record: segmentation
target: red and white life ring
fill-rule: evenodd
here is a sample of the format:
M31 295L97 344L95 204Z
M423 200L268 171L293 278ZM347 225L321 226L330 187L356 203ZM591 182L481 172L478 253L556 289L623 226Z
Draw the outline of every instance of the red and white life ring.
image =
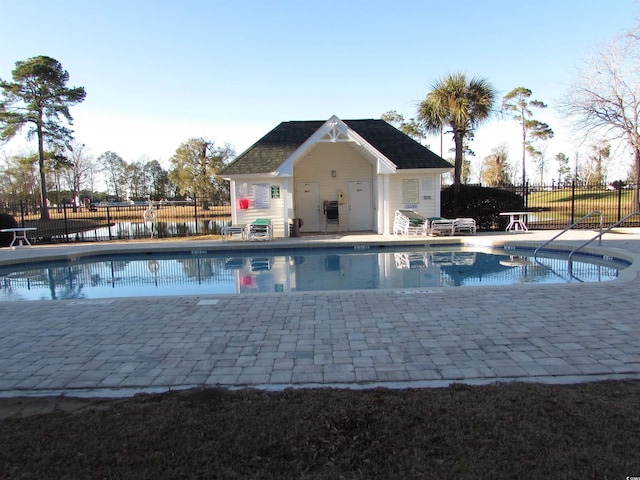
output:
M151 222L155 220L157 218L157 214L156 210L152 208L149 208L144 211L143 216L144 220L147 221Z
M154 273L154 274L158 272L160 268L160 263L156 260L149 260L147 264L147 269L150 273Z

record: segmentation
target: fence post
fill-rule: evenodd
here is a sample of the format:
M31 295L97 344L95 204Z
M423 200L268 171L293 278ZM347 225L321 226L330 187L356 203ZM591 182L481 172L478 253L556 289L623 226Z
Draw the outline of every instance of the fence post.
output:
M63 199L62 204L63 211L64 225L65 235L66 241L68 244L69 240L69 237L67 213L67 204L66 199Z
M576 183L574 179L572 182L571 208L571 222L568 224L571 225L575 222L575 191Z
M621 212L622 192L622 185L623 185L621 180L619 180L617 185L618 195L618 210L617 221L621 221Z
M198 224L197 205L197 196L198 195L194 194L194 209L195 229L195 233L197 236L198 232Z
M108 226L108 230L109 240L112 240L111 224L110 217L110 208L108 205L106 208L107 220Z
M20 205L21 223L21 228L25 228L24 211L24 205L23 200L20 200Z

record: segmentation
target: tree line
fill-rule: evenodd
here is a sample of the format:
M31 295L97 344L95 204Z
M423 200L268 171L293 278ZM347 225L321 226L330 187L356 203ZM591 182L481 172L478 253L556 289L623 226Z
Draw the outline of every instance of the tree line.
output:
M518 122L521 130L521 178L517 180L508 159L508 150L505 144L499 145L483 160L480 177L484 183L494 186L522 184L523 188L529 179L526 170L526 156L534 160L541 180L546 169L551 168L544 142L554 136L553 128L535 118L533 109L545 109L546 103L532 98L532 90L517 86L503 97L500 107L496 104L496 91L489 81L482 77L469 77L463 72L455 72L434 82L426 97L418 106L415 118L405 121L404 117L393 110L381 116L418 141L422 141L430 134L440 135L442 157L442 139L445 134L451 134L454 142L453 177L454 192L459 192L459 185L468 179L470 162L465 158L474 154L469 146L479 125L495 114L507 116ZM639 210L640 166L640 74L640 25L612 40L589 57L580 68L559 107L561 112L573 121L575 130L589 146L587 162L578 170L576 158L571 169L570 160L563 152L558 152L552 159L555 163L554 180L561 184L575 180L597 185L606 179L606 164L610 157L613 142L618 142L632 154L633 159L627 180L634 185L634 203Z
M1 171L0 188L4 197L1 201L8 204L9 199L37 200L41 209L41 219L49 219L49 205L66 199L78 207L82 197L93 199L96 193L95 186L98 175L103 174L108 193L115 200L158 200L168 198L201 196L208 201L221 202L228 198L229 188L226 182L214 175L217 171L236 154L228 144L218 148L213 141L200 138L192 138L182 143L170 160L171 168L166 170L155 160L127 162L114 152L108 151L95 158L87 152L85 145L74 141L71 127L73 120L69 108L85 100L87 91L82 87L68 87L69 74L56 59L44 55L16 62L11 81L0 80L3 96L0 102L0 140L7 143L25 128L27 139L36 138L38 149L36 154L6 156Z
M83 87L68 87L69 74L54 58L40 56L17 62L12 74L13 81L0 80L3 96L0 102L0 141L8 142L26 126L28 138L37 138L38 151L36 155L16 156L6 159L0 188L14 197L39 195L42 219L48 219L48 185L55 184L58 194L63 186L76 199L84 188L92 193L96 174L103 171L109 193L116 198L155 199L200 195L212 201L228 199L228 184L215 175L217 171L236 154L230 145L215 146L213 141L200 138L189 139L180 145L170 160L171 168L165 172L157 160L126 162L114 152L105 152L94 160L84 153L84 145L74 144L70 107L84 101L86 93ZM555 156L558 183L579 179L579 174L594 182L604 179L612 142L622 142L633 154L632 181L635 185L634 203L639 209L640 167L640 97L637 93L640 89L640 26L613 40L585 61L560 107L591 142L588 168L581 172L570 167L570 159L560 151ZM419 103L415 118L408 121L392 110L381 117L394 124L405 133L422 142L429 134L439 135L442 143L443 135L452 135L454 143L454 199L469 170L468 156L473 155L470 145L479 126L494 114L507 115L519 124L521 131L522 158L519 182L524 186L527 181L526 162L527 155L536 162L541 179L549 165L544 142L555 135L551 127L535 118L533 109L544 109L548 105L532 97L532 90L518 86L505 95L498 108L496 91L487 78L469 77L462 71L437 79L423 101ZM517 184L509 161L506 146L500 145L482 163L481 179L489 185Z
M207 203L222 204L229 199L229 184L214 174L235 155L232 146L216 147L213 141L200 138L191 138L182 143L170 159L170 168L165 169L158 160L142 159L127 162L115 152L107 151L96 157L90 153L84 144L72 141L68 148L45 153L44 167L49 205L69 204L76 208L84 205L87 200L91 202L106 201L140 201L183 200L198 197ZM4 158L4 164L0 166L0 205L22 200L28 204L40 204L42 192L40 187L42 181L38 171L38 159L36 154L15 154ZM106 191L98 191L97 184L105 185Z

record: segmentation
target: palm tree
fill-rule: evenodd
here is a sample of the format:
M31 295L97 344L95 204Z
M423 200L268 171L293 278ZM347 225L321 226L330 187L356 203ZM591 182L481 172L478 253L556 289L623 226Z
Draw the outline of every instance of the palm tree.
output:
M464 139L473 134L473 130L483 121L489 117L494 103L495 92L491 84L485 78L471 78L469 81L464 73L453 73L443 78L434 83L425 100L419 104L417 117L423 124L426 131L433 133L440 134L445 126L449 126L454 137L455 147L454 178L454 191L458 194L461 181L463 162Z

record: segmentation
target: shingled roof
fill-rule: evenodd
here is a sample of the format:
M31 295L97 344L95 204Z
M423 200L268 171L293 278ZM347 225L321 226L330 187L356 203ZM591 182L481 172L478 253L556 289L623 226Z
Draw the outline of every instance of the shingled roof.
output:
M233 161L218 172L220 175L261 174L273 172L282 164L310 137L327 122L325 121L290 121L281 123ZM383 120L375 119L343 120L344 123L400 169L433 168L451 168L451 165L439 156Z

